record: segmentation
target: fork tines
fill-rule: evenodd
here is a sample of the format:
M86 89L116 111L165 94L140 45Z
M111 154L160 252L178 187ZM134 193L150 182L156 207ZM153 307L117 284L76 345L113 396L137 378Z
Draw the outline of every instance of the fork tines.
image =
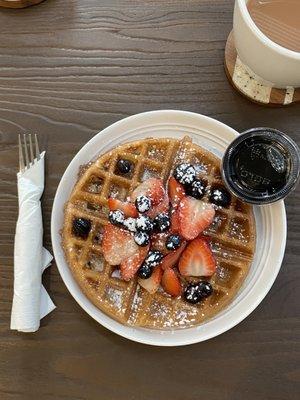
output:
M34 136L35 154L34 156L34 154L32 136L31 134L23 134L23 139L22 141L21 135L20 133L18 138L19 146L19 168L20 172L24 172L24 170L28 168L32 165L34 164L34 162L40 159L40 154L38 142L36 133ZM24 159L25 157L25 161L24 163Z

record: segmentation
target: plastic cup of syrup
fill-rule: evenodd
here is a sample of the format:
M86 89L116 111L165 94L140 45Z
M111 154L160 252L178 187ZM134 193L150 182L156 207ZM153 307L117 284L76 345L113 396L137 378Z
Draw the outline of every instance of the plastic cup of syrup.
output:
M287 196L296 187L300 171L300 152L298 146L289 136L275 129L262 127L248 130L244 132L231 143L224 154L222 162L222 173L223 179L227 187L235 196L248 203L261 205L275 202Z

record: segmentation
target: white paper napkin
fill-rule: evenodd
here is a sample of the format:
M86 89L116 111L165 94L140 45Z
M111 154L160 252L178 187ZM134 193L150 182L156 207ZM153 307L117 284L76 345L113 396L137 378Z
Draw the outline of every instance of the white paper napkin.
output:
M41 206L40 199L44 189L44 163L45 151L41 155L40 160L24 172L17 174L19 205L19 215L16 228L14 256L14 292L11 319L11 329L15 329L22 332L33 332L37 331L40 325L40 319L52 311L55 307L51 299L42 284L42 273L50 264L53 257L43 246L42 242L43 236L43 230Z

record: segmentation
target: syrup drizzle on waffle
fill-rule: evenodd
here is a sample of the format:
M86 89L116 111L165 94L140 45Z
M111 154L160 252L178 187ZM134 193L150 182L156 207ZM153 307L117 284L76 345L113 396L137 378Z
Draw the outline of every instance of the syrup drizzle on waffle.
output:
M108 197L116 197L123 201L139 183L151 177L160 177L166 182L174 167L181 162L190 162L196 167L197 175L207 181L207 193L202 200L208 202L210 189L223 185L220 174L220 160L209 152L192 143L186 136L183 140L169 139L146 139L122 145L103 155L83 169L65 208L65 220L62 234L64 251L69 265L80 287L90 300L101 310L113 318L125 324L160 329L184 328L196 325L213 316L226 306L235 295L246 276L253 257L255 245L255 226L252 208L233 197L228 208L217 208L213 224L203 233L210 237L213 252L217 262L217 270L211 280L214 290L213 295L197 305L190 305L180 298L172 298L160 288L154 295L149 293L138 285L136 279L126 282L121 279L118 269L108 264L102 255L101 243L103 228L107 221L108 211L107 203ZM73 219L81 217L91 219L92 227L87 240L75 237L72 232ZM119 159L129 160L134 165L129 175L121 175L117 172L116 165ZM200 278L182 278L183 281L196 281Z

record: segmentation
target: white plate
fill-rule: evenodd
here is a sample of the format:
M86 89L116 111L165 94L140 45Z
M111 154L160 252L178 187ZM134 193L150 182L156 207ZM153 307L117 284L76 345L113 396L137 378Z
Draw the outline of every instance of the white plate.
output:
M284 253L286 241L286 215L283 201L266 206L254 208L257 232L257 246L253 262L248 275L241 289L231 304L214 318L199 326L181 330L165 331L129 327L121 324L112 319L95 307L81 291L73 277L65 259L61 244L60 232L63 220L63 208L76 181L79 166L86 163L99 154L105 152L121 143L147 137L174 137L179 138L187 134L191 136L194 142L221 156L227 146L235 137L238 133L226 125L208 117L190 112L166 110L142 113L124 119L108 127L91 139L77 154L67 168L59 184L54 201L52 213L51 225L52 243L57 266L64 282L71 294L83 309L98 322L115 333L135 341L153 345L170 346L176 346L190 344L203 341L216 336L228 330L237 324L250 314L258 305L270 289L279 271Z

